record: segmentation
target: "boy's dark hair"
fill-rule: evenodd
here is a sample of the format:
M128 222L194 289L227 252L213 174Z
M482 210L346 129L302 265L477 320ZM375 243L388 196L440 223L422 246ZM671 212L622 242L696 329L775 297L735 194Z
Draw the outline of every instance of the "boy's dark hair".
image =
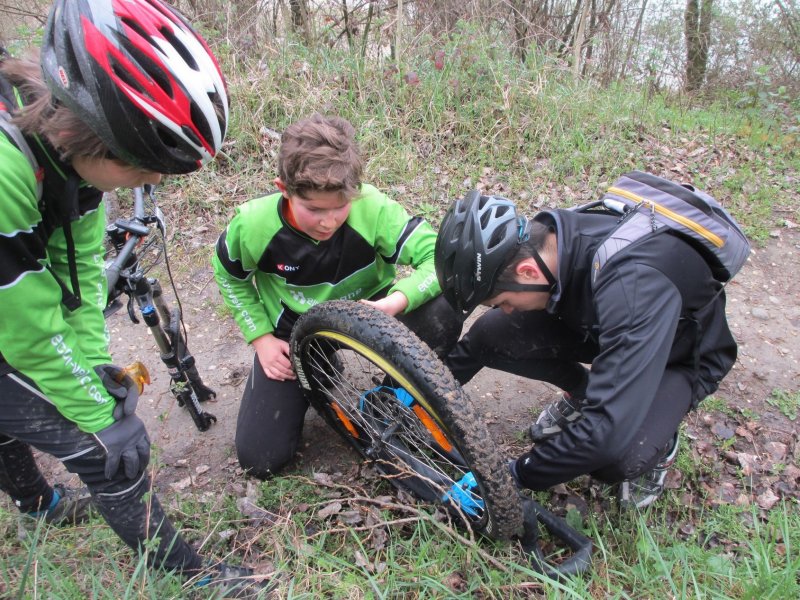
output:
M363 165L358 146L354 139L355 130L347 120L339 117L326 117L319 114L315 114L310 117L290 125L284 132L281 138L281 146L278 157L278 175L286 187L288 194L303 197L310 191L339 191L348 200L354 198L360 190Z
M96 158L105 156L107 152L105 144L94 134L92 130L69 109L55 102L44 80L39 60L39 52L36 48L21 58L10 58L0 61L0 74L4 75L10 83L19 89L25 106L20 109L10 110L13 114L12 122L26 134L33 135L41 135L55 148L59 151L61 159L67 161L77 156Z
M554 231L553 227L547 225L538 221L531 220L528 240L517 245L511 253L507 256L502 270L496 281L495 285L502 283L512 283L516 281L515 267L521 261L527 258L532 258L535 252L540 255L544 252L548 234Z

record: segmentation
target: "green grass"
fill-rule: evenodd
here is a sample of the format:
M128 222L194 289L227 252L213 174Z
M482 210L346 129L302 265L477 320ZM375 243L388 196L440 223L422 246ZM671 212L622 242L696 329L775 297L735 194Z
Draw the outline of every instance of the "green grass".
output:
M717 395L713 395L704 399L698 409L703 412L719 412L728 416L736 416L736 412L728 404L726 399Z
M771 395L767 399L767 403L775 407L786 417L791 421L796 421L800 407L800 391L786 391L777 389L772 391Z
M683 506L669 492L658 505L642 513L597 513L579 523L595 541L594 566L590 572L561 583L543 579L516 548L475 538L443 521L430 508L399 505L376 493L373 503L346 494L347 486L321 486L309 479L293 476L262 485L261 501L275 518L257 527L243 519L227 500L182 498L175 509L187 538L206 541L203 552L221 558L244 553L250 561L283 573L281 595L288 598L528 598L630 598L691 597L744 599L759 596L778 599L797 597L800 589L796 576L800 565L800 513L790 501L764 514L750 506ZM111 598L184 598L189 588L173 575L148 571L141 560L128 551L99 519L79 528L42 527L25 542L16 542L13 514L0 511L0 590L6 597ZM333 491L348 511L363 515L361 523L346 525L340 517L319 517L319 509L329 503ZM234 530L234 536L217 535Z

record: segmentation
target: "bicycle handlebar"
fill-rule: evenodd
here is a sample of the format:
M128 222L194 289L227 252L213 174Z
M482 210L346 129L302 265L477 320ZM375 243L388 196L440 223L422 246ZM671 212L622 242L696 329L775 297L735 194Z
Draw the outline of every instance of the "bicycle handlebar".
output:
M132 220L117 219L114 224L118 228L130 234L125 243L111 264L106 267L106 273L108 284L108 289L113 289L116 285L122 269L126 267L129 259L139 241L149 235L150 229L145 222L143 191L141 187L133 188L134 196L134 216Z

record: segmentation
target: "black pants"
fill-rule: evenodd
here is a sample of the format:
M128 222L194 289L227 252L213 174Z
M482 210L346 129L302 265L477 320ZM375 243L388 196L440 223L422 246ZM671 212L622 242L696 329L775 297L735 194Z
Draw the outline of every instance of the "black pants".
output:
M140 471L133 479L127 479L122 468L110 479L105 478L105 453L92 435L81 431L74 423L64 418L31 381L18 373L11 373L0 377L0 488L9 495L21 512L37 511L47 507L52 500L53 491L36 464L31 447L59 458L70 472L77 474L87 487L100 514L127 545L136 551L141 551L146 540L158 537L158 548L149 555L149 565L190 573L202 567L200 557L178 534L165 515L156 495L151 493L146 501L144 496L151 488L145 465L140 465Z
M277 472L293 458L299 445L308 404L298 381L278 381L267 377L256 356L243 393L238 416L235 443L240 464L250 475L263 479ZM398 316L399 320L415 333L441 357L445 356L456 343L461 332L462 320L440 296L407 314Z
M497 309L491 309L479 318L446 359L446 363L460 383L467 383L482 367L489 367L532 379L548 382L579 398L585 397L589 373L584 364L591 364L599 349L593 341L566 327L560 319L544 311L515 311L508 315ZM668 365L654 397L646 409L646 416L641 427L619 461L593 472L593 477L608 482L616 482L635 477L654 467L691 406L693 372L685 367ZM554 482L539 480L535 481L525 480L525 472L519 472L524 484L532 489L548 488Z

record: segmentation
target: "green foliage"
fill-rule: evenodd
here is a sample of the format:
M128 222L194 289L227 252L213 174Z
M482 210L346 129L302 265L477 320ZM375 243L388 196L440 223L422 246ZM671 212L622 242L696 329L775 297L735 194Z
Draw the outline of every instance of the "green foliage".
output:
M41 44L44 29L32 27L27 25L19 25L15 28L14 37L5 41L0 38L0 42L4 42L5 47L11 56L21 56L29 46L37 46Z
M798 416L798 410L800 410L800 391L791 392L775 389L766 402L777 408L785 416L791 421L795 421Z
M762 65L755 68L751 79L745 83L745 96L749 101L750 106L757 106L769 115L774 115L780 112L781 107L792 100L785 85L775 85L770 74L771 68L767 65Z
M707 412L712 412L717 411L729 415L734 414L728 405L726 399L720 396L712 395L702 401L698 409Z

